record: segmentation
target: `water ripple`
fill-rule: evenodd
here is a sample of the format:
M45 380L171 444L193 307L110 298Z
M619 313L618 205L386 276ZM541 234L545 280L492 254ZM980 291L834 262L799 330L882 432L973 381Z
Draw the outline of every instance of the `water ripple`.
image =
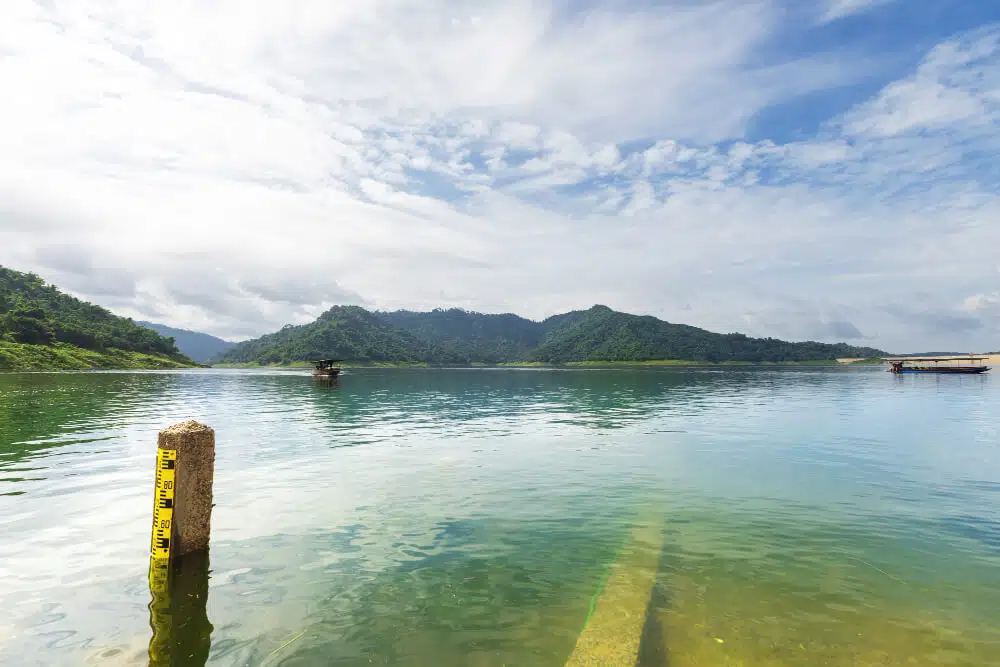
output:
M153 456L159 428L192 417L216 428L217 444L210 601L212 665L262 664L278 647L287 664L561 665L572 649L597 586L616 560L638 507L658 508L667 525L643 654L692 665L987 664L1000 644L1000 456L996 444L1000 392L992 378L900 378L865 369L510 370L352 369L333 387L313 383L307 372L217 371L0 375L0 663L14 665L141 664L148 637L146 563Z

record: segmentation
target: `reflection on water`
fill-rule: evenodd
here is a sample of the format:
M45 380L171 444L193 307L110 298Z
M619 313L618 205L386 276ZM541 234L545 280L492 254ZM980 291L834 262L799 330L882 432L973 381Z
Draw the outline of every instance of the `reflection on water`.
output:
M205 551L188 554L169 563L164 559L150 559L150 595L149 615L152 634L149 646L149 667L199 667L207 663L211 644L211 635L213 628L207 616L207 604L209 589L209 553Z
M596 637L636 613L642 620L639 665L986 665L1000 653L1000 393L993 377L899 377L864 369L451 370L371 369L345 372L336 387L313 381L307 373L232 371L0 375L0 665L39 665L249 664L322 665L564 665L589 632ZM212 563L188 561L176 572L171 599L150 601L147 583L149 508L157 429L191 417L212 425L217 434ZM654 554L630 550L630 538L651 506L664 537Z

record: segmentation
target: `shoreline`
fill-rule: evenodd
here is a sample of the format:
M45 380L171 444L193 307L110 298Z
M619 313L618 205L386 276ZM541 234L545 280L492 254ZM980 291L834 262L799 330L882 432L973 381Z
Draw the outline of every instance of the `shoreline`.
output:
M45 346L0 341L0 372L22 372L80 370L163 370L197 368L299 370L312 369L312 362L298 361L289 364L231 363L210 364L202 363L189 364L164 356L114 349L98 352L63 343ZM880 359L839 358L830 360L788 361L727 361L717 362L672 359L668 360L623 361L605 360L570 361L560 363L529 361L489 363L441 364L425 362L344 362L341 368L435 368L439 369L510 368L602 368L727 367L810 367L814 366L835 367L876 366L885 363ZM1000 368L1000 354L976 354L985 358L985 364L993 368Z
M433 364L425 362L344 362L340 368L434 368L447 369L498 368L594 368L697 367L818 366L876 365L868 360L847 364L834 360L763 362L737 361L713 362L690 360L649 360L647 361L576 361L560 363L538 362L502 362L494 364L479 362L464 364ZM310 362L294 362L290 364L228 363L212 364L207 367L225 369L276 369L299 370L313 368Z

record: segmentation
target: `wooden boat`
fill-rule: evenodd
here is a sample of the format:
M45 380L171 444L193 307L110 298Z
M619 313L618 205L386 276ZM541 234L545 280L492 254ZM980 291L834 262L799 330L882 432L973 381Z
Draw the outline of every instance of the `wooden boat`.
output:
M327 379L336 377L340 374L341 369L337 364L343 360L337 359L323 359L313 361L314 367L311 375L315 378Z
M987 357L970 356L963 357L921 357L887 358L883 360L889 364L889 372L896 374L907 373L967 374L978 374L986 372L991 368L982 363Z

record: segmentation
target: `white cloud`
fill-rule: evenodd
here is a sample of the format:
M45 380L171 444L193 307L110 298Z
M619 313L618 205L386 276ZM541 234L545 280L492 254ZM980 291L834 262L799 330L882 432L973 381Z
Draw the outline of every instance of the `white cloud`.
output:
M995 125L1000 115L1000 69L996 65L1000 34L995 30L974 33L964 38L942 44L930 53L913 76L889 85L871 102L858 108L848 116L846 130L851 134L872 135L886 137L915 132L935 132L953 130L982 133L995 137Z
M969 313L975 313L1000 309L1000 291L989 294L976 294L966 297L959 306L958 309Z
M828 22L840 19L867 11L879 6L889 4L895 0L826 0L827 6L822 18L822 22Z
M610 6L585 15L531 2L411 2L246 4L171 3L140 12L132 3L84 3L52 9L19 0L11 3L0 38L0 237L0 263L41 272L59 284L126 314L226 335L247 336L308 320L333 303L360 303L378 308L457 306L538 316L597 302L723 330L798 337L864 335L883 345L917 349L915 327L902 328L885 307L919 297L932 308L919 322L998 289L994 249L1000 239L996 182L998 67L997 29L980 31L938 46L914 72L824 126L817 137L789 143L742 140L747 119L768 105L845 80L850 62L760 59L782 13L769 2L678 3L661 8ZM996 323L993 309L964 315ZM970 333L929 328L928 337Z

